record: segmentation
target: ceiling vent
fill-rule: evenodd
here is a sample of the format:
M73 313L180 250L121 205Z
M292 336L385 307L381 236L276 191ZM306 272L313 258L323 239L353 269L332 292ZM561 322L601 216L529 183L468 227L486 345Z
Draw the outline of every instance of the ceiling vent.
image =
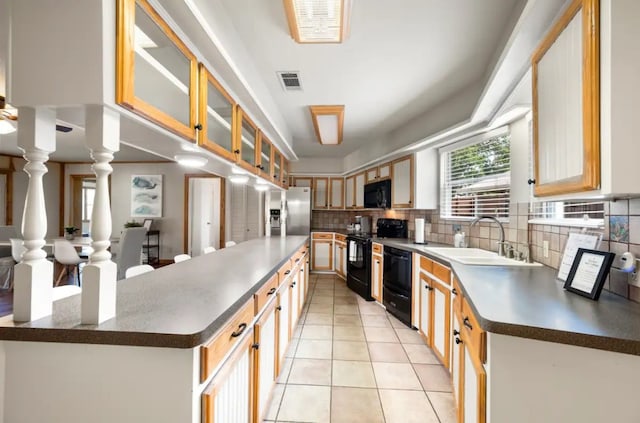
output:
M294 71L279 71L277 73L281 84L284 90L291 91L298 91L302 90L301 83L298 72Z

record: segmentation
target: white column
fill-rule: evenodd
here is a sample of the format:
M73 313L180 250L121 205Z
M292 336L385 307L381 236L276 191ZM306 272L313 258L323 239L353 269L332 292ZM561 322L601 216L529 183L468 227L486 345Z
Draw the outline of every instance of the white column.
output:
M116 297L117 265L111 259L111 253L108 251L112 229L112 222L108 181L113 169L110 164L113 159L113 153L119 150L120 122L118 113L103 106L86 106L86 143L91 151L91 156L95 163L92 168L96 176L96 189L91 220L91 231L93 253L91 254L89 264L84 267L81 313L81 323L86 324L99 324L114 317L116 313Z
M24 157L27 162L24 168L29 177L22 221L22 233L26 250L22 262L15 266L14 283L14 321L33 321L52 314L53 264L46 259L46 253L42 248L45 244L45 238L47 231L47 220L43 184L43 177L47 170L45 163L49 157L49 153L55 150L55 124L56 114L54 110L42 107L35 108L19 107L20 118L18 122L18 145L24 152Z

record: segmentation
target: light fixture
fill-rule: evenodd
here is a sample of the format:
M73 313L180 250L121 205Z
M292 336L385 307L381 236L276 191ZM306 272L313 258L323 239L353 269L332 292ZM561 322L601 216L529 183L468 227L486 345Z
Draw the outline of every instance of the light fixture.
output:
M348 35L349 31L351 7L351 0L283 0L290 32L293 39L299 43L340 43L344 41Z
M1 117L0 118L0 134L5 135L3 134L8 134L12 133L16 131L16 129L8 120Z
M520 104L512 106L505 111L501 114L495 117L492 120L489 125L489 129L493 129L510 123L524 116L531 110L530 106Z
M247 174L233 174L229 176L228 175L228 179L231 183L236 184L246 184L249 180L249 175Z
M317 139L322 145L336 145L342 143L343 135L344 106L340 105L334 106L309 106Z
M175 155L174 158L177 163L184 166L190 167L194 167L196 168L204 166L209 160L201 156L193 155L181 154L179 155Z
M270 187L266 184L261 184L257 183L259 184L254 185L255 190L263 192L268 190L269 188Z

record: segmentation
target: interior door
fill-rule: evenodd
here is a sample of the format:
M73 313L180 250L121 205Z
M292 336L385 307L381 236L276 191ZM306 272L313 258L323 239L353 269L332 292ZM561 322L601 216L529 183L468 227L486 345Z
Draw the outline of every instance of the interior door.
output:
M221 183L220 178L190 178L189 183L189 244L188 253L193 256L197 256L202 254L204 248L208 246L220 247L221 207Z

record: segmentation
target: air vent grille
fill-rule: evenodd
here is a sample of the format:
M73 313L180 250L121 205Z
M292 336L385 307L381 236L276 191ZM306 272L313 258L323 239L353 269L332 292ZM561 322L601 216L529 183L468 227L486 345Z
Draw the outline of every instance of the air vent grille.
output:
M301 82L300 80L299 73L295 71L281 71L277 72L280 82L284 90L291 91L295 91L302 90Z

